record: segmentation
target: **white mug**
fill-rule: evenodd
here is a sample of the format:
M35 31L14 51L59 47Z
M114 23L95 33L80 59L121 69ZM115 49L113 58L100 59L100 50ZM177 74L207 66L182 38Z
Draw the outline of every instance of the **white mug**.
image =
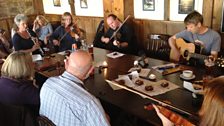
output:
M193 71L189 70L184 70L183 72L183 76L187 78L189 78L193 76Z

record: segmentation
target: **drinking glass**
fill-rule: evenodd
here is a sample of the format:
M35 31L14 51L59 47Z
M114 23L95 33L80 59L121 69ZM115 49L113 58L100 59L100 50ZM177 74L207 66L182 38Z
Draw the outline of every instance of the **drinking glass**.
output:
M87 51L88 51L88 46L85 40L83 40L85 39L81 40L81 49Z
M205 63L206 74L209 75L211 74L213 69L215 65L215 61L212 59L209 58L204 61Z

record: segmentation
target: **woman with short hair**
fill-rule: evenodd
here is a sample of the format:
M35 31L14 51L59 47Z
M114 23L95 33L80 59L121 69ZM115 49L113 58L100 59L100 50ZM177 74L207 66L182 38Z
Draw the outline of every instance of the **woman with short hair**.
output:
M17 32L13 35L13 37L12 41L15 51L29 52L30 53L32 52L34 54L41 54L42 52L41 53L39 49L40 47L39 42L36 35L33 31L28 29L27 20L28 22L28 17L26 15L22 14L18 14L14 19L14 21L18 28Z
M40 104L39 93L39 89L35 87L33 83L34 71L34 64L33 64L31 55L27 53L21 52L12 52L7 58L2 66L1 70L0 87L0 102L3 103L21 105L38 105Z

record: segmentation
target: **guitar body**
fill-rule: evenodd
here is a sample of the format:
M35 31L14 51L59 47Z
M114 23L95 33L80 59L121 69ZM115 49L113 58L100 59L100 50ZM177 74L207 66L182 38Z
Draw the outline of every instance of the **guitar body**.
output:
M176 45L178 49L179 50L181 55L184 59L189 60L190 56L189 58L187 54L186 56L186 52L191 53L195 53L195 44L191 43L186 43L182 38L178 38L177 40L176 38Z
M176 38L176 45L178 50L172 50L171 48L170 56L170 60L171 58L175 59L172 56L176 54L180 54L177 61L180 62L184 60L189 62L190 58L199 59L205 60L206 59L210 59L209 56L203 55L202 56L201 51L202 49L200 45L196 45L193 43L189 43L185 42L182 38L178 38L177 40ZM214 61L217 66L223 68L224 68L224 58L219 58Z
M177 58L177 61L181 61L179 60L184 59L188 61L189 60L191 56L190 54L194 54L195 52L200 53L201 51L201 50L200 46L198 46L193 43L189 43L185 42L182 38L178 38L177 40L176 38L176 46L178 50L173 50L172 48L170 54L170 58L171 60L174 55L176 60ZM178 54L180 55L177 55Z

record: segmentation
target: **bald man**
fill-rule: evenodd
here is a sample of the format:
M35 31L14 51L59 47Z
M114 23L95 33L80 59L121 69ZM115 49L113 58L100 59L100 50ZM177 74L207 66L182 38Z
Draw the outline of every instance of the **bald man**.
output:
M41 99L40 114L45 116L49 118L52 122L58 126L106 126L110 125L107 119L107 117L99 101L85 89L83 82L93 70L92 62L92 58L90 54L82 50L77 50L70 55L65 61L65 68L66 70L61 76L49 78L43 85L41 89L40 97Z
M119 18L115 15L113 14L109 14L107 18L107 23L109 27L109 28L105 35L101 37L101 43L102 47L104 47L109 50L118 51L124 53L132 54L136 54L138 49L137 48L137 44L135 35L134 30L131 26L126 23L122 24L122 23ZM114 32L120 27L122 27L118 31L115 37L113 38L110 37L114 34Z

